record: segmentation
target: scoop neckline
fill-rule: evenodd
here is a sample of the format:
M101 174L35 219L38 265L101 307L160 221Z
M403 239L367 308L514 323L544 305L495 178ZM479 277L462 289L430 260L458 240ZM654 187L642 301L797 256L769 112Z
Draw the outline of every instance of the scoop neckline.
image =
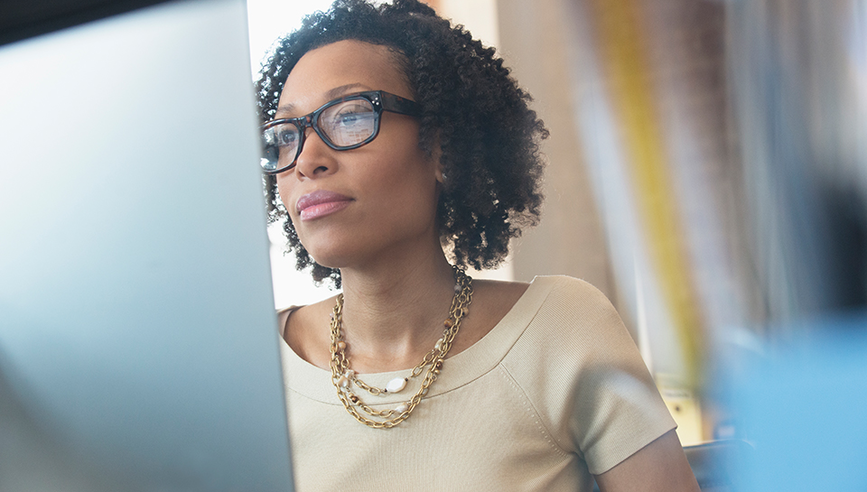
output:
M501 320L484 336L472 345L445 360L442 372L436 382L429 388L427 399L452 391L473 381L495 368L506 355L533 319L559 277L555 276L536 276L526 290ZM331 380L331 372L314 365L297 355L284 339L278 335L283 366L284 380L287 390L324 403L341 405ZM399 393L382 395L370 404L389 404L404 401L416 391L421 377L410 380L406 388ZM367 384L383 387L392 379L405 377L410 370L402 370L389 372L364 374L360 376Z

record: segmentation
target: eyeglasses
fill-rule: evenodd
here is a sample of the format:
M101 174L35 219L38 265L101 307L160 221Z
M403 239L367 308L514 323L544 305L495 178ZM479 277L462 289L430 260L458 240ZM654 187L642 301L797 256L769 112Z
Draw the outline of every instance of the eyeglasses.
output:
M379 131L381 113L386 111L418 117L421 113L421 106L414 101L383 91L369 91L348 95L331 101L307 115L295 118L273 120L261 126L263 151L260 165L267 174L276 174L292 169L302 151L307 128L311 127L327 146L335 150L351 150L362 146L374 140Z

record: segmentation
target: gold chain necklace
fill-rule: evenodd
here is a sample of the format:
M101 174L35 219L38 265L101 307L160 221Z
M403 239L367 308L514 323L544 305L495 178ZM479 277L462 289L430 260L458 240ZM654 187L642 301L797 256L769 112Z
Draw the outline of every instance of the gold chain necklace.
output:
M452 301L448 317L444 322L443 336L437 341L433 349L425 355L421 363L414 367L408 377L392 379L384 389L369 385L361 380L350 367L350 362L346 352L347 347L342 332L343 294L338 295L331 317L331 360L332 382L336 388L338 396L346 409L356 420L372 428L391 428L406 420L415 408L427 394L430 386L438 377L443 365L443 360L451 348L454 339L459 330L462 320L468 313L468 307L473 299L472 279L462 271L455 267L455 294ZM418 391L411 398L392 409L376 410L372 408L353 392L353 384L373 395L380 395L400 392L409 380L422 374L426 366L428 368ZM366 413L369 417L362 414L359 409Z

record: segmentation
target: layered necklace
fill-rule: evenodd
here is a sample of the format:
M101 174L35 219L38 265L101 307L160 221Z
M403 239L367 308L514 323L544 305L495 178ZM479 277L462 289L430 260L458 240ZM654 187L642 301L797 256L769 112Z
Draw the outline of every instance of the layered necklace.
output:
M452 346L453 341L460 328L462 319L468 314L468 308L472 300L472 278L454 266L455 278L455 292L447 318L444 322L443 335L417 366L413 368L407 377L391 379L383 389L370 385L361 380L351 367L342 329L343 294L338 295L336 304L331 315L331 362L332 382L336 388L338 396L346 409L356 420L372 428L392 428L407 419L412 412L427 394L430 386L439 376L445 358ZM377 410L371 407L356 394L355 387L375 396L398 393L403 390L409 380L420 376L424 373L420 387L414 395L394 408L383 410Z

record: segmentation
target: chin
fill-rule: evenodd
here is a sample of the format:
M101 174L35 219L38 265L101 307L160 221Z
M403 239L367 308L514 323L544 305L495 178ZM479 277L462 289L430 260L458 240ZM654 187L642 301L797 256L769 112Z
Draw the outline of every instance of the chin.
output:
M299 237L302 245L311 257L320 265L331 268L339 268L345 265L345 261L352 256L353 251L346 247L354 244L352 238L342 234L336 234L332 233L326 234L321 233L313 234L303 234L296 229L299 233Z
M344 253L339 251L317 249L314 251L310 249L306 249L316 263L325 267L337 269L346 266L348 259Z
M324 267L335 269L340 269L342 265L338 262L326 261L320 260L314 257L313 256L314 261L318 264Z

